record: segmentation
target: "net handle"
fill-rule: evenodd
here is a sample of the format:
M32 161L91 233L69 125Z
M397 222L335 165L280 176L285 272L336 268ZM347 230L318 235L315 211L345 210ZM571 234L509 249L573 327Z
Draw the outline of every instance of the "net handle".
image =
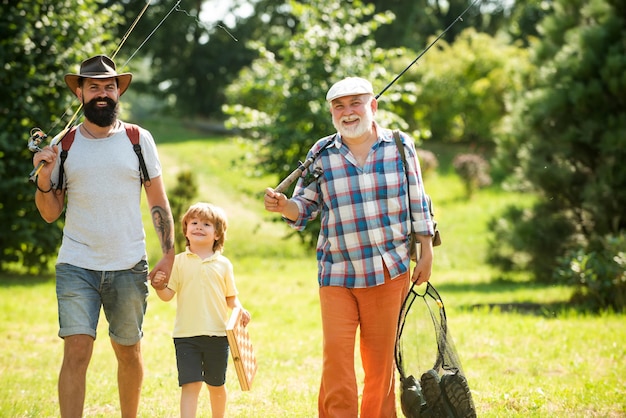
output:
M447 339L447 318L443 302L438 292L432 284L428 281L425 291L421 295L415 288L417 284L413 281L402 304L398 320L396 339L394 350L394 355L396 362L396 367L400 375L401 380L404 380L406 376L403 368L402 351L401 353L400 343L407 315L417 297L421 297L425 299L427 295L435 301L439 308L441 336L437 338L438 354L433 369L437 370L444 363L444 354L446 349ZM430 306L426 303L428 309L430 313L433 324L436 328L436 320Z

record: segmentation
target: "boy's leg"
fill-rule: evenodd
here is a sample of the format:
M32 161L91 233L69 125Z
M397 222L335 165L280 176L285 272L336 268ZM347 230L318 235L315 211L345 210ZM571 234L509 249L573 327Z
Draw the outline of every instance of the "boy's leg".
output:
M203 382L198 381L196 382L186 383L181 386L181 395L180 406L181 418L195 418L196 416L199 394L202 388Z
M226 389L224 385L220 386L215 386L207 385L210 395L211 404L212 418L222 418L225 416L227 400L227 393Z
M203 377L210 394L212 418L223 418L225 415L227 400L227 391L225 386L229 352L229 346L227 337L207 336L202 337L203 355Z

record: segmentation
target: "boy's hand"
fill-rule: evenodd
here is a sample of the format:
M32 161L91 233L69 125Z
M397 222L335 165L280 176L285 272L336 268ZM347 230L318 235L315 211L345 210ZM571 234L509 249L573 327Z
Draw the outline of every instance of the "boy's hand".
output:
M251 319L251 315L246 309L242 308L241 307L242 313L241 320L241 324L245 327L249 323Z
M151 281L151 283L152 287L156 290L163 290L167 288L166 274L162 271L157 271L154 275Z

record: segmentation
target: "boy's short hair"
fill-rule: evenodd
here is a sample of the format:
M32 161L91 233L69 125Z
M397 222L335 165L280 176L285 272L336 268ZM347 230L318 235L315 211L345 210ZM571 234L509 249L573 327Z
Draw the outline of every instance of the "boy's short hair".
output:
M213 248L214 251L223 251L226 238L226 232L228 227L226 214L222 208L212 204L204 202L199 202L190 206L181 219L183 234L184 235L188 246L189 246L189 242L186 236L188 222L192 218L196 218L209 221L213 224L217 238L214 243Z

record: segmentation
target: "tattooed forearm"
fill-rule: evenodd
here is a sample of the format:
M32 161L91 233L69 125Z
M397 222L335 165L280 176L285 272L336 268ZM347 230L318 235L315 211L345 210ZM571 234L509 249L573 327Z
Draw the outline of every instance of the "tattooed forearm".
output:
M171 218L168 211L159 206L153 206L151 212L154 227L159 239L163 253L167 253L174 248L173 229Z

